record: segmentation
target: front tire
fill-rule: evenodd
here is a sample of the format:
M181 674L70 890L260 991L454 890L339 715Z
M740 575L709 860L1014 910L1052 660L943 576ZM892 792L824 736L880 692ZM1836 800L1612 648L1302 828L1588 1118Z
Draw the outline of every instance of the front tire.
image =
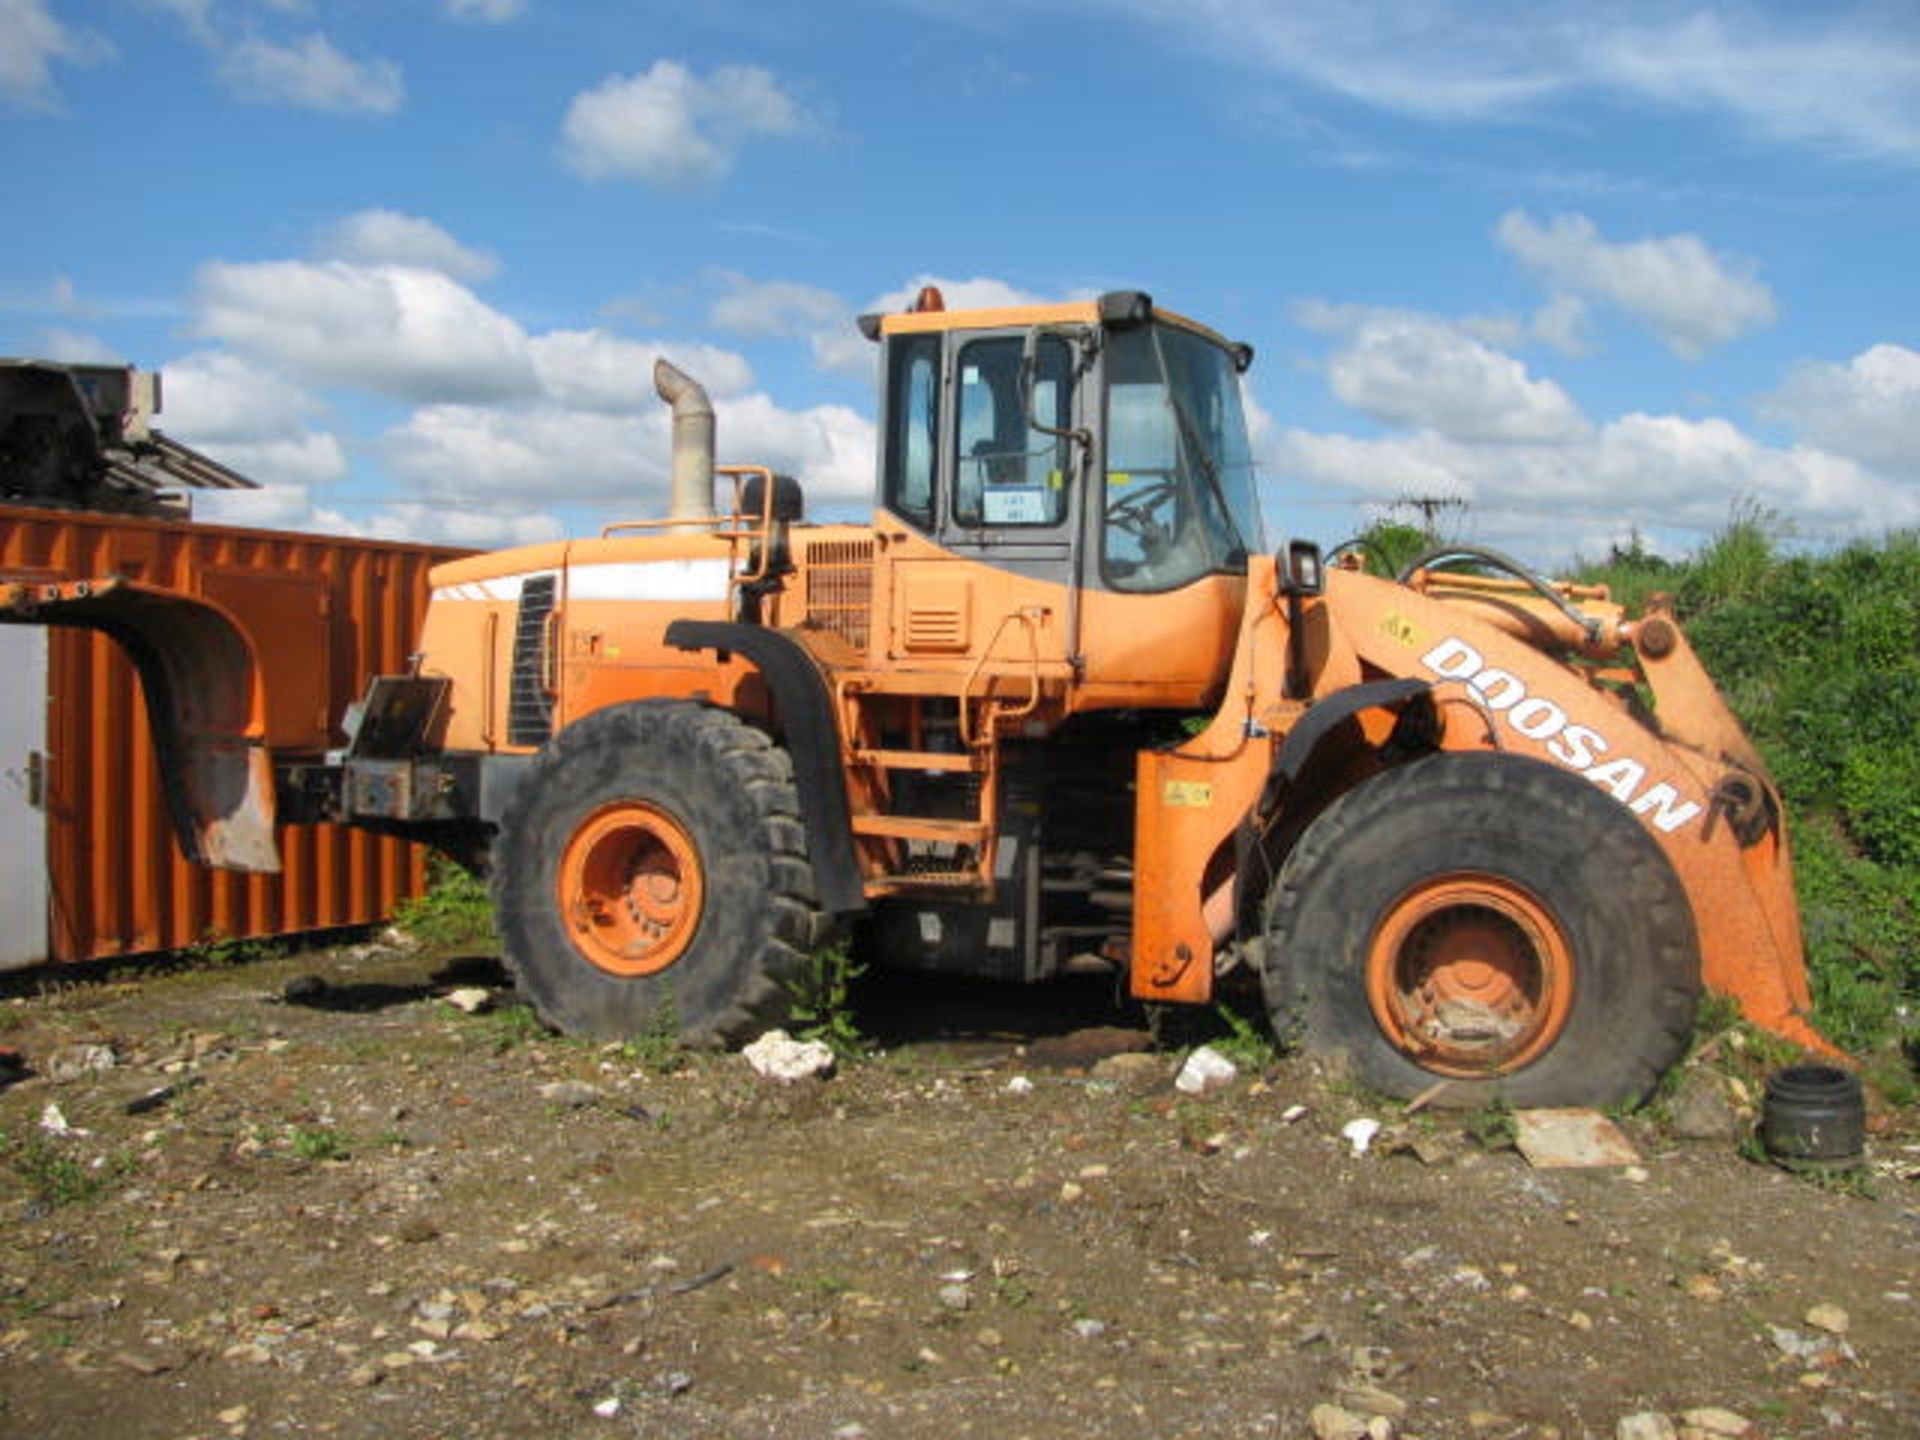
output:
M727 1043L750 1038L784 1018L791 1001L787 985L802 969L820 920L789 759L767 736L728 712L679 701L646 701L607 707L568 727L536 758L500 828L493 873L496 921L508 966L544 1021L568 1034L621 1039L657 1027L669 1016L689 1043Z
M1439 1103L1468 1107L1499 1098L1517 1107L1637 1104L1686 1050L1700 989L1697 939L1686 895L1657 843L1625 809L1587 782L1544 762L1498 754L1434 755L1377 776L1344 795L1311 823L1281 868L1267 905L1264 988L1276 1031L1346 1065L1358 1080L1390 1096L1413 1097L1446 1080Z

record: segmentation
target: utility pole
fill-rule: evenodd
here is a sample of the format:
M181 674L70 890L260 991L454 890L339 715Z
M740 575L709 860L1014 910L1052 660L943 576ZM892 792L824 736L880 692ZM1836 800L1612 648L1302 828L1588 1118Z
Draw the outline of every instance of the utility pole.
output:
M1404 495L1388 503L1390 508L1398 510L1414 510L1419 512L1422 518L1422 529L1429 539L1437 538L1436 527L1436 518L1439 512L1449 509L1466 509L1466 501L1458 496L1442 495L1428 495L1422 496Z

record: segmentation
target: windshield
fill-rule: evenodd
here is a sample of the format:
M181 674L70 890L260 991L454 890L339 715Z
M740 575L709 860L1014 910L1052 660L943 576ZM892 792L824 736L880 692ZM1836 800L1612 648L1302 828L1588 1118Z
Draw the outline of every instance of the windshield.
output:
M1244 572L1248 552L1264 543L1236 366L1227 350L1194 333L1173 326L1149 325L1114 332L1108 354L1107 440L1102 568L1108 584L1122 590L1166 590L1211 573Z

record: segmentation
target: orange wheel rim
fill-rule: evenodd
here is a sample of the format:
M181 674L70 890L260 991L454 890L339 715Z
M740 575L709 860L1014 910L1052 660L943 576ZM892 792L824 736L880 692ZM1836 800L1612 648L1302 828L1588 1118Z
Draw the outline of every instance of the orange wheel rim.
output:
M1563 1031L1573 998L1574 968L1572 949L1552 912L1528 890L1510 881L1476 873L1441 876L1416 886L1393 904L1374 932L1367 951L1366 990L1375 1022L1393 1045L1424 1068L1446 1075L1481 1076L1519 1069L1544 1052Z
M650 976L674 964L685 952L699 923L704 897L703 872L698 852L686 830L668 813L643 801L622 801L597 809L575 832L565 848L558 876L559 910L580 954L597 968L622 977Z

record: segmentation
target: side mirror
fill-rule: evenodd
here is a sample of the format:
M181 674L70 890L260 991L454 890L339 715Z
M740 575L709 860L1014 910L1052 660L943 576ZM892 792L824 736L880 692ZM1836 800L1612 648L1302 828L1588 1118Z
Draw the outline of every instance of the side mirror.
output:
M1091 432L1084 428L1062 428L1042 423L1033 412L1039 364L1039 347L1043 339L1051 336L1072 347L1076 333L1046 326L1036 326L1028 330L1024 339L1019 376L1019 387L1022 414L1028 429L1082 447L1082 461L1090 457L1093 439Z
M1320 548L1314 542L1302 540L1288 541L1277 555L1278 587L1281 594L1291 598L1316 596L1324 591L1324 569Z

